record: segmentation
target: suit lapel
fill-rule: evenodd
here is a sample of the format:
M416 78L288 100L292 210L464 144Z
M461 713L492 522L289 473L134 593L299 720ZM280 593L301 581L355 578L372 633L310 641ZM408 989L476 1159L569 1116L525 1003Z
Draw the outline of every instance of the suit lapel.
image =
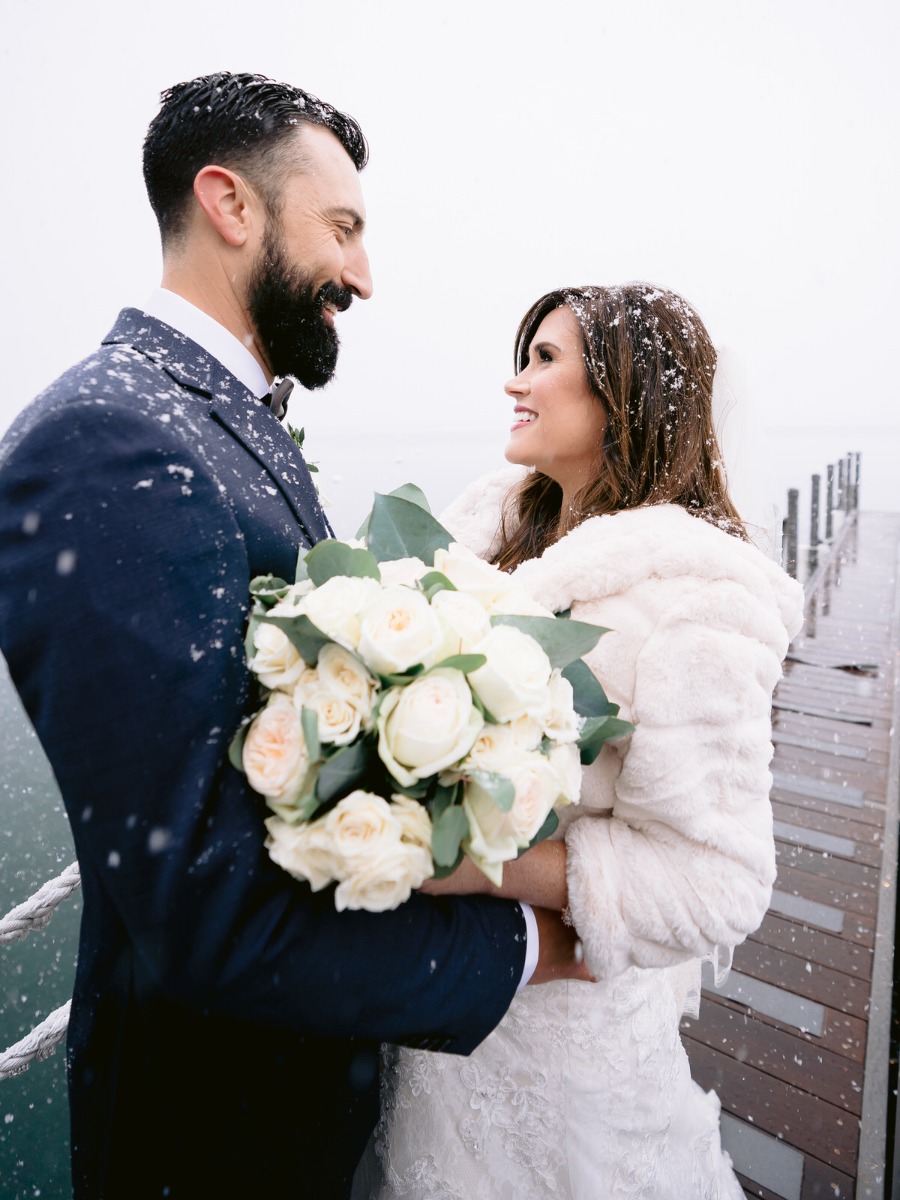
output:
M103 342L129 344L157 363L181 386L209 399L209 415L229 432L269 474L291 508L309 545L334 535L321 507L308 467L299 448L287 430L250 391L215 359L194 342L173 328L135 309L126 309L121 313L115 327Z

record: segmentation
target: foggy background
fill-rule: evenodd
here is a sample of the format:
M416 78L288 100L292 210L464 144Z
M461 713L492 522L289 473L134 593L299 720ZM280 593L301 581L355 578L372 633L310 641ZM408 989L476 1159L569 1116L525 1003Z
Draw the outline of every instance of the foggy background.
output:
M4 0L3 64L6 105L0 145L7 183L3 336L5 384L0 401L0 431L38 390L97 344L125 303L140 305L161 274L158 238L141 180L140 144L163 87L217 69L250 70L294 82L356 116L370 141L371 161L363 175L375 296L338 319L343 346L337 378L326 390L292 400L339 536L354 532L375 491L417 481L438 510L471 478L501 462L512 408L504 393L517 321L536 296L557 285L644 280L677 289L698 308L721 352L722 433L736 500L752 521L779 528L785 490L849 451L863 452L862 507L895 510L900 502L895 476L900 434L894 354L898 260L898 6L877 0L633 0L431 4L352 0L325 5L279 0L253 7L227 0L203 6L165 0L128 12L111 0Z

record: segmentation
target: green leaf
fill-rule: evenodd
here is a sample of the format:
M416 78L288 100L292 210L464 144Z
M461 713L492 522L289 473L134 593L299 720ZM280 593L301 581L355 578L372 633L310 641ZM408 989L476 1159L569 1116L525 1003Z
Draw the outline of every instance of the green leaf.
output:
M366 772L370 759L371 747L365 738L360 738L348 746L342 747L322 763L319 770L316 791L318 799L321 803L327 803L351 792Z
M402 673L387 675L378 675L383 687L398 686L405 686L424 672L424 666L420 663L412 666Z
M379 561L394 560L409 557L417 557L427 564L433 563L435 549L448 547L453 540L449 532L425 509L411 500L394 495L376 495L366 537L368 548Z
M498 809L503 812L508 812L512 807L515 797L515 788L511 781L505 776L501 774L484 770L474 770L468 773L469 778L487 792Z
M429 571L419 580L419 584L429 602L430 602L437 593L443 590L447 590L456 591L457 589L447 576L440 572L436 571Z
M405 483L388 494L414 503L429 513L432 511L423 491L413 483ZM356 534L357 539L363 540L367 539L369 525L371 518L371 511Z
M557 829L559 822L559 818L557 812L552 808L544 822L527 847L520 850L517 857L521 857L521 855L541 841L546 839Z
M244 774L242 758L243 745L245 741L251 722L248 720L242 724L229 745L228 758L231 765L237 770Z
M288 617L265 616L261 618L262 622L272 624L283 630L308 666L315 666L321 648L333 640L324 634L304 615Z
M459 858L460 845L468 833L469 829L468 818L460 805L452 804L444 809L437 818L433 819L432 852L435 863L439 866L445 867L456 864Z
M315 763L321 756L321 746L318 729L319 723L317 711L303 707L301 711L301 724L310 762Z
M631 733L635 729L631 723L612 716L588 718L582 730L577 743L579 747L582 764L587 765L595 760L605 742Z
M271 607L283 598L289 587L288 583L281 578L270 575L253 577L250 584L250 594L266 607Z
M461 786L460 781L450 785L436 784L433 797L429 805L432 821L439 817L450 806L457 803Z
M306 556L309 552L306 547L301 546L298 553L295 571L295 583L305 582L309 577L306 561Z
M490 617L492 625L510 625L529 635L542 646L553 667L563 668L580 658L594 647L599 639L608 629L587 623L552 617L541 617L501 614Z
M481 654L460 654L450 656L436 664L430 670L445 669L454 669L466 674L477 670L487 662L486 656Z
M610 715L610 705L602 685L587 665L580 659L571 663L562 670L562 675L572 685L575 711L582 717L604 717Z
M345 543L330 538L320 542L306 554L305 561L308 574L314 585L319 586L334 576L367 577L380 580L380 573L377 561L368 550L351 547Z
M268 807L277 815L290 824L297 824L310 819L322 805L316 793L316 786L321 764L317 763L311 766L306 775L302 792L295 802L289 805L267 800Z

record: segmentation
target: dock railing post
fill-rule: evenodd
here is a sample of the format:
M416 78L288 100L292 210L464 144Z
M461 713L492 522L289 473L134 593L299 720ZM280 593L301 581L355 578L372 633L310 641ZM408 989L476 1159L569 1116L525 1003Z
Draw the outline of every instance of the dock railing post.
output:
M808 558L810 575L818 565L819 525L820 491L821 475L813 474L811 479L810 537Z
M833 535L833 524L832 513L834 502L834 467L832 463L827 466L827 476L825 530L825 540L830 543Z
M790 576L797 578L798 519L798 505L799 493L798 489L794 488L788 490L788 512L785 524L785 568Z

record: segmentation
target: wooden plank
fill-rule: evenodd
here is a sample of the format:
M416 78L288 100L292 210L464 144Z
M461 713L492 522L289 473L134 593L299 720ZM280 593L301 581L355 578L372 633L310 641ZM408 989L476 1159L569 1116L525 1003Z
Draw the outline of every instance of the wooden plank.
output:
M759 928L748 940L759 942L765 946L795 954L807 961L865 980L871 979L872 963L872 952L870 948L831 934L798 923L769 911Z
M801 1035L763 1025L751 1015L740 1013L722 1004L704 999L698 1020L685 1019L682 1024L683 1035L804 1091L811 1091L833 1105L858 1116L861 1110L862 1090L862 1064L835 1053L822 1046L812 1044Z
M796 843L778 840L776 844L777 860L780 865L824 877L832 881L873 893L877 893L879 874L878 868L869 866L854 859L810 849Z
M685 1043L694 1078L705 1090L716 1090L725 1110L829 1165L852 1174L855 1170L859 1130L858 1121L843 1110L801 1089L787 1084L751 1066L715 1052L701 1043L688 1038Z
M801 1195L801 1200L851 1200L855 1190L855 1174L847 1174L845 1170L841 1170L819 1161L815 1157L807 1156L804 1163L804 1171Z
M810 962L797 955L785 953L762 945L757 942L745 942L735 950L734 968L743 973L781 987L792 993L867 1020L870 981L859 979Z
M703 990L702 995L703 1001L723 1004L742 1014L749 1014L760 1023L796 1035L811 1045L820 1046L860 1064L864 1061L866 1038L866 1022L825 1006L822 1033L818 1035L799 1031L795 1027L766 1014L752 1010L747 1006L714 992Z
M873 805L864 803L860 808L832 803L796 792L792 792L783 787L773 786L770 798L794 805L799 809L811 809L839 819L843 818L862 824L877 826L880 830L884 823L883 811Z
M817 875L780 863L775 888L824 904L834 906L844 912L870 917L874 920L878 898L869 890L836 880L824 879Z
M883 844L883 827L879 824L874 825L854 822L841 817L831 816L814 808L803 808L777 800L772 800L774 820L852 840L855 844L854 860L870 866L880 867Z

